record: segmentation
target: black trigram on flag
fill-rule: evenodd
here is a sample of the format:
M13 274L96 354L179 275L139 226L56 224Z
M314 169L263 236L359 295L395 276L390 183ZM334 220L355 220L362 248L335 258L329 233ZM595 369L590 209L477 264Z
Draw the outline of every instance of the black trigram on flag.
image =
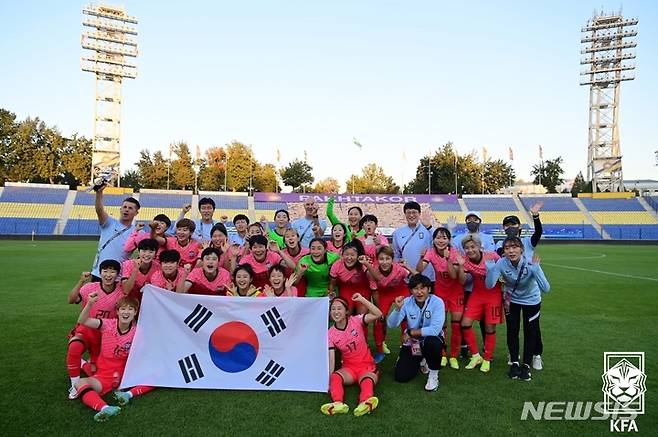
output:
M195 332L196 332L209 320L213 313L205 307L199 304L198 304L194 310L187 317L184 321L185 326L186 325Z
M256 379L256 381L264 385L269 387L275 382L285 369L285 368L271 359L265 368L259 375Z
M272 308L264 313L260 316L272 337L274 337L287 328L283 320L276 307L272 307Z
M178 361L179 366L186 383L189 383L204 377L203 372L197 358L195 354L191 355L183 358Z

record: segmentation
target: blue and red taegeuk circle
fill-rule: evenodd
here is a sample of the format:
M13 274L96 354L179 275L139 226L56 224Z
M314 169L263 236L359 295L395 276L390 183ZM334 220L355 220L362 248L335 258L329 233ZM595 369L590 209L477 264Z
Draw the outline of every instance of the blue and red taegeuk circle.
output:
M237 321L232 321L223 324L217 327L210 336L209 341L209 353L212 361L216 367L223 371L230 373L236 373L241 372L249 368L255 361L258 355L259 347L258 337L252 328L245 323Z

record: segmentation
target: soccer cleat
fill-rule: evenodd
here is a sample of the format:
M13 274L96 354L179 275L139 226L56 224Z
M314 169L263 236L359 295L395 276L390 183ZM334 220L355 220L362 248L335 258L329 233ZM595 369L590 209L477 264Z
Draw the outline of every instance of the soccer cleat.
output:
M483 362L483 358L479 354L477 355L472 356L469 362L465 367L465 369L471 370L472 369L479 365Z
M108 421L110 417L120 414L122 408L115 406L108 406L99 411L94 417L95 422L103 422Z
M543 370L543 361L541 357L541 355L534 355L532 361L532 368L536 370Z
M531 376L530 367L526 364L525 364L520 367L519 377L517 379L528 382L531 381Z
M121 407L122 407L126 406L129 402L131 398L128 394L128 393L120 391L114 391L114 397L119 405Z
M73 400L77 398L78 397L78 393L76 388L73 386L72 385L69 389L68 394L68 399Z
M449 364L450 368L457 370L460 368L458 359L454 357L451 357L449 360Z
M384 341L382 344L382 350L384 354L390 354L391 352L386 343Z
M492 363L488 360L483 360L480 367L480 371L485 373L490 371L490 363Z
M374 360L376 364L379 364L386 356L384 352L379 352L374 355Z
M332 416L338 414L346 414L349 410L349 406L342 402L331 402L321 406L321 412L326 415Z
M425 359L423 358L420 363L420 372L423 374L428 374L430 370Z
M426 391L436 391L439 387L439 372L437 371L433 371L429 373L425 388Z
M374 396L369 398L365 401L361 403L355 408L353 413L357 418L366 414L370 414L373 410L377 408L379 400Z
M510 369L508 373L509 378L512 379L518 379L520 374L520 367L518 362L515 362L510 365Z
M440 366L442 367L442 368L447 366L448 362L448 360L446 356L443 356L441 360Z

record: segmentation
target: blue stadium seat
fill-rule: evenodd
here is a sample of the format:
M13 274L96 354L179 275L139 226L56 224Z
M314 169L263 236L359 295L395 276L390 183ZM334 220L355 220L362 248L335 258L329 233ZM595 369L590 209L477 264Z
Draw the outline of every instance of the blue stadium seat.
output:
M537 202L543 202L542 210L547 211L580 211L571 197L543 197L521 196L520 199L527 211Z
M255 202L254 204L255 210L271 210L275 211L281 209L288 210L288 204L285 202Z
M192 203L192 194L173 194L151 193L142 192L139 197L139 201L142 207L152 207L175 208L182 208L183 205Z
M74 205L84 205L93 206L95 203L95 193L91 192L78 191L75 198ZM114 195L116 194L107 194L103 193L103 202L105 206L121 206L125 198L130 197L130 194Z
M0 202L36 203L57 204L62 204L65 202L68 192L66 189L42 188L6 186L3 191L0 197Z
M581 198L582 202L589 211L646 211L637 199L603 199Z
M14 218L2 217L0 220L0 235L31 235L34 230L36 235L52 235L57 223L57 219Z
M71 219L69 219L65 227L63 234L66 235L100 235L100 227L97 220Z
M496 197L493 196L489 197L474 197L476 198L466 197L463 198L468 210L485 211L517 211L518 209L514 201L511 197Z
M461 212L461 208L458 202L451 203L449 202L431 202L430 205L433 211L450 211Z
M658 240L658 225L632 225L603 225L603 227L608 233L612 239L637 240Z

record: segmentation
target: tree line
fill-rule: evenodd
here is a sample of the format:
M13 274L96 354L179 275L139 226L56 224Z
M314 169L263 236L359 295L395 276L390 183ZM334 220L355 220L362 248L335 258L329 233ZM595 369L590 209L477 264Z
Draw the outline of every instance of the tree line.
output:
M122 174L121 185L138 190L142 188L220 191L253 191L272 192L281 190L279 181L299 192L339 193L341 184L336 178L330 178L316 181L313 175L313 168L306 159L297 158L280 168L271 163L263 163L256 158L251 146L235 140L223 146L213 146L200 155L198 148L193 152L185 140L169 144L168 152L141 150L138 162ZM6 181L60 184L67 184L74 188L89 183L92 148L92 141L77 133L65 138L55 126L49 126L37 117L18 121L15 114L0 107L0 184ZM479 193L492 194L515 183L516 175L512 166L499 158L479 162L476 152L458 155L452 143L447 143L419 160L414 178L403 187L405 193ZM360 174L352 174L345 182L346 192L363 193L400 193L401 187L375 162L364 165ZM535 164L531 171L535 183L544 185L549 192L555 192L563 180L562 157ZM573 194L586 191L591 188L579 173L574 183Z

